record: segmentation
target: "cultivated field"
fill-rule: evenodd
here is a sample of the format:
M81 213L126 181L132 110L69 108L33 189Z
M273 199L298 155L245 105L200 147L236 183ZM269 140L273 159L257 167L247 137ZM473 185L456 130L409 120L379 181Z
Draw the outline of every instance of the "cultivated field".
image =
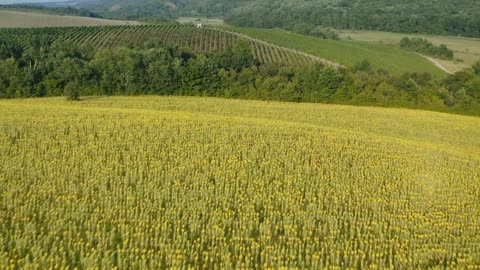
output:
M464 62L442 61L444 66L448 67L454 71L470 66L477 61L480 60L480 39L446 36L420 35L370 31L359 31L343 30L339 32L342 39L348 39L349 37L353 40L389 44L398 44L403 37L418 37L426 39L437 45L444 44L450 49L454 50L454 57L463 61Z
M317 57L287 48L283 48L247 37L221 30L208 28L198 28L186 25L166 24L160 24L158 25L122 26L71 27L59 27L19 29L0 29L0 38L15 40L26 49L27 49L33 36L39 36L52 42L57 41L71 41L79 45L90 44L97 50L108 48L114 48L120 46L133 45L140 46L149 41L159 42L163 45L168 46L188 48L197 53L202 53L220 50L225 50L233 48L238 42L243 41L250 43L253 55L255 59L262 63L279 63L298 66L324 60Z
M73 16L66 16L54 15L30 12L25 12L5 10L0 10L0 28L19 28L42 27L50 27L73 26L84 26L107 25L138 25L140 22L130 21L121 21L92 18Z
M435 78L444 78L446 74L428 60L414 53L403 50L396 45L376 44L370 42L326 40L314 37L295 34L293 33L275 29L263 29L232 27L228 26L223 28L232 31L243 33L255 38L266 41L271 43L305 52L335 62L345 65L352 65L365 59L371 62L375 69L383 68L393 74L398 75L408 72L430 72Z
M411 110L179 97L101 97L70 104L62 99L0 100L0 268L5 269L95 269L150 269L173 268L231 269L235 268L344 269L474 269L480 266L480 118Z

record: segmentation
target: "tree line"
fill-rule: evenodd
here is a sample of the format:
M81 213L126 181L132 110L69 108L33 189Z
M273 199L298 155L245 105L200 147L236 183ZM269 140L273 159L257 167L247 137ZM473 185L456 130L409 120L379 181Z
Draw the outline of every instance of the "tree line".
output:
M298 1L278 0L260 0L246 3L231 11L226 17L226 22L237 26L267 28L281 28L292 31L299 29L313 29L318 26L330 27L338 29L352 29L386 31L405 33L418 33L475 37L480 37L480 5L475 1L434 0L430 1L402 0L393 1L383 0L335 0L331 1L319 0L302 0Z
M480 37L480 6L476 1L470 0L455 1L451 0L433 0L429 1L405 0L303 0L292 1L286 0L210 0L206 1L188 0L163 1L153 0L139 0L133 2L129 0L102 0L81 2L74 7L55 7L51 8L34 5L28 5L24 7L42 9L51 12L84 16L122 19L143 20L153 22L171 21L180 16L224 17L229 24L247 27L273 28L275 27L306 34L319 35L323 37L335 34L325 28L387 31L405 33L418 33L475 37Z
M153 0L140 0L133 2L129 0L99 0L101 1L79 3L79 7L91 10L95 13L107 18L146 20L172 20L179 16L221 17L226 19L227 23L237 26L267 28L278 28L305 33L318 34L318 26L339 29L352 29L386 31L405 33L418 33L480 37L480 6L475 0L432 0L428 1L404 0L301 0L294 1L286 0L210 0L206 1L188 0L163 1ZM321 31L321 36L333 33ZM112 5L119 8L112 9Z
M401 48L413 51L431 56L437 58L450 60L453 59L454 52L445 45L443 44L436 46L428 40L420 38L412 38L404 37L400 42L400 46Z
M335 68L318 63L299 67L277 64L261 64L254 59L249 43L240 42L230 49L202 54L195 54L187 49L175 47L165 47L155 40L150 40L141 46L122 47L95 51L89 45L80 46L67 41L57 41L52 43L40 37L32 40L26 51L12 41L0 40L0 98L41 97L65 95L74 100L84 95L176 95L203 96L300 102L314 102L418 108L445 111L453 111L478 114L480 110L480 62L470 69L452 75L441 81L434 81L429 73L407 73L399 77L394 76L383 70L374 70L366 60L352 67L344 68Z

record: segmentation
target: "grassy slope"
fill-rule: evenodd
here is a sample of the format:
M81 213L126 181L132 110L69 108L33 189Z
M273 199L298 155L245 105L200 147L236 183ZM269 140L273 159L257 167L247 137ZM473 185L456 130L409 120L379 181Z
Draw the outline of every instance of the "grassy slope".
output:
M84 26L107 25L135 25L140 23L131 21L122 21L91 18L75 16L66 16L46 14L37 12L27 12L7 10L0 10L0 28L16 28L45 27L75 26Z
M444 44L455 52L455 57L462 60L469 65L480 59L480 39L469 38L449 36L437 36L431 35L409 34L385 32L369 31L359 31L341 30L340 33L341 38L346 39L349 37L353 40L390 44L398 44L403 37L418 37L426 39L437 45Z
M226 30L240 32L265 41L306 52L345 65L352 65L365 59L369 60L375 68L382 68L387 70L393 74L398 75L408 72L429 72L436 78L442 78L446 76L446 73L440 70L427 60L413 53L405 51L393 45L374 44L366 42L325 40L313 37L300 35L280 30L272 29L263 29L232 27L225 27Z
M19 269L38 263L47 269L70 262L61 248L68 245L70 253L78 253L84 268L94 268L102 258L102 268L113 268L115 263L109 256L119 248L114 243L116 231L105 227L119 228L124 245L117 262L128 269L131 261L159 269L163 257L170 266L192 264L190 268L213 268L191 251L203 246L202 252L215 254L215 260L228 261L262 256L261 265L248 264L245 268L261 268L273 261L271 268L319 268L318 258L344 251L346 265L340 265L336 259L328 259L330 268L355 268L359 259L363 265L376 264L378 268L391 268L391 261L400 269L411 269L431 263L431 258L456 254L454 268L464 269L478 263L478 244L480 240L480 213L478 167L480 163L480 118L412 110L372 108L330 105L247 101L184 97L103 97L86 99L77 103L66 102L63 98L0 101L0 151L2 198L5 206L0 224L0 233L13 237L0 259L0 268L16 263ZM17 250L26 247L25 242L35 255L29 260L18 259ZM91 257L92 243L97 243L94 260L85 259ZM138 255L147 246L162 247ZM297 254L306 265L291 259L291 254ZM191 231L199 230L194 241L190 241ZM275 237L284 229L289 237ZM225 223L235 229L225 234ZM252 229L261 230L261 236L251 233ZM343 225L359 229L352 233ZM69 237L57 237L68 230ZM352 246L352 242L362 243L362 247ZM31 218L35 212L42 218ZM301 232L311 232L306 238ZM388 251L394 246L394 255Z

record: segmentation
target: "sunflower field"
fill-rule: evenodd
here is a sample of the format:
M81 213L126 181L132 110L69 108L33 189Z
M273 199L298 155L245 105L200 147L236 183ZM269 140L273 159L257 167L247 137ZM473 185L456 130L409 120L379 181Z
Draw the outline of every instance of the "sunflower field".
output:
M480 269L480 118L413 110L182 97L91 97L79 102L68 102L61 98L0 100L0 269L345 269Z

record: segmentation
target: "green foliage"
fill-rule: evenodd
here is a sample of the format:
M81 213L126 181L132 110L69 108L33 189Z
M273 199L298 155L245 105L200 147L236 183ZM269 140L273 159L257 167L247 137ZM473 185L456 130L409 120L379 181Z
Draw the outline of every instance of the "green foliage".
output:
M453 51L443 44L436 46L428 40L420 38L412 38L404 37L400 42L400 47L404 49L410 50L428 55L434 57L438 58L452 60L454 55Z
M480 77L480 61L477 61L472 67L474 74L475 74Z
M52 7L48 6L31 4L14 4L10 5L4 5L0 7L2 9L14 10L27 11L32 11L41 12L49 14L53 14L66 15L86 17L95 18L100 18L100 16L86 9L82 8L78 8L66 6L67 7L56 6Z
M318 26L316 27L307 34L324 39L326 39L339 40L339 36L337 32L333 29L328 27Z
M240 41L232 48L227 48L227 50L223 51L218 50L209 55L216 60L214 61L217 62L221 68L228 69L226 70L232 69L238 72L245 68L250 67L253 65L257 64L252 53L252 51L250 43L245 41Z
M425 108L446 111L461 111L476 113L475 109L480 102L479 90L480 80L472 71L457 73L439 82L433 80L431 74L415 72L396 76L382 70L375 72L370 61L363 61L346 68L336 68L322 64L306 64L302 67L277 64L273 62L263 64L254 60L251 48L251 43L239 42L230 49L208 53L193 53L187 49L163 46L155 42L144 45L100 50L92 56L87 47L81 47L69 41L64 42L56 41L52 43L47 39L33 39L19 59L11 58L0 60L0 98L55 96L65 95L70 100L78 100L80 96L91 95L141 95L146 94L171 95L210 96L303 102L316 102Z
M339 40L339 36L337 32L333 29L329 27L319 26L315 26L311 24L307 23L298 23L293 26L292 31L295 33L303 35L308 35L320 38L325 39Z
M310 24L306 23L298 23L300 24L295 24L292 30L294 32L299 34L308 35L314 30L314 26Z
M0 37L0 60L3 59L11 58L18 59L21 55L23 51L22 47L17 43L13 40L7 38L1 39Z
M80 2L79 6L93 11L93 13L98 14L104 18L134 20L157 20L172 19L172 8L164 0L142 0L138 1L122 0L101 0L103 1L83 2L85 3Z
M91 10L95 13L107 18L123 19L160 20L166 20L174 18L178 16L193 16L216 17L222 17L231 10L250 0L210 0L206 1L202 0L177 0L173 1L167 0L138 0L134 1L128 0L101 0L97 1L87 1L78 3L77 6Z
M427 3L423 1L401 0L396 1L384 0L358 0L354 1L338 0L312 0L308 1L270 0L258 0L245 3L227 15L226 22L233 25L247 27L272 28L276 27L288 30L293 30L300 25L324 26L339 29L357 29L409 33L443 34L480 37L480 7L476 1L433 0Z
M224 62L228 69L232 65L236 65L237 69L252 62L288 64L298 66L316 61L301 53L274 46L218 29L204 28L197 28L192 25L162 24L160 25L123 26L75 27L46 28L34 29L0 29L0 40L5 40L15 42L17 48L36 51L41 47L48 48L50 44L60 43L64 44L65 48L59 48L60 52L68 55L81 53L85 59L91 59L97 50L121 47L142 47L147 49L160 46L171 47L181 47L185 57L190 57L191 53L207 53L217 51L230 53L225 56Z
M353 67L355 71L362 71L367 72L372 71L372 64L367 60L362 60L354 65L354 67Z
M78 83L76 82L71 82L67 84L65 88L65 94L67 98L67 100L74 101L79 101L80 99L80 87Z
M280 46L295 49L347 66L352 66L364 60L368 60L373 70L383 69L394 75L399 76L407 72L416 72L420 73L427 72L431 73L434 78L445 78L447 74L423 57L414 53L402 49L397 46L392 46L381 44L375 44L366 42L327 40L318 38L311 36L301 35L277 29L263 29L236 27L225 27L225 29L245 34L270 43Z

